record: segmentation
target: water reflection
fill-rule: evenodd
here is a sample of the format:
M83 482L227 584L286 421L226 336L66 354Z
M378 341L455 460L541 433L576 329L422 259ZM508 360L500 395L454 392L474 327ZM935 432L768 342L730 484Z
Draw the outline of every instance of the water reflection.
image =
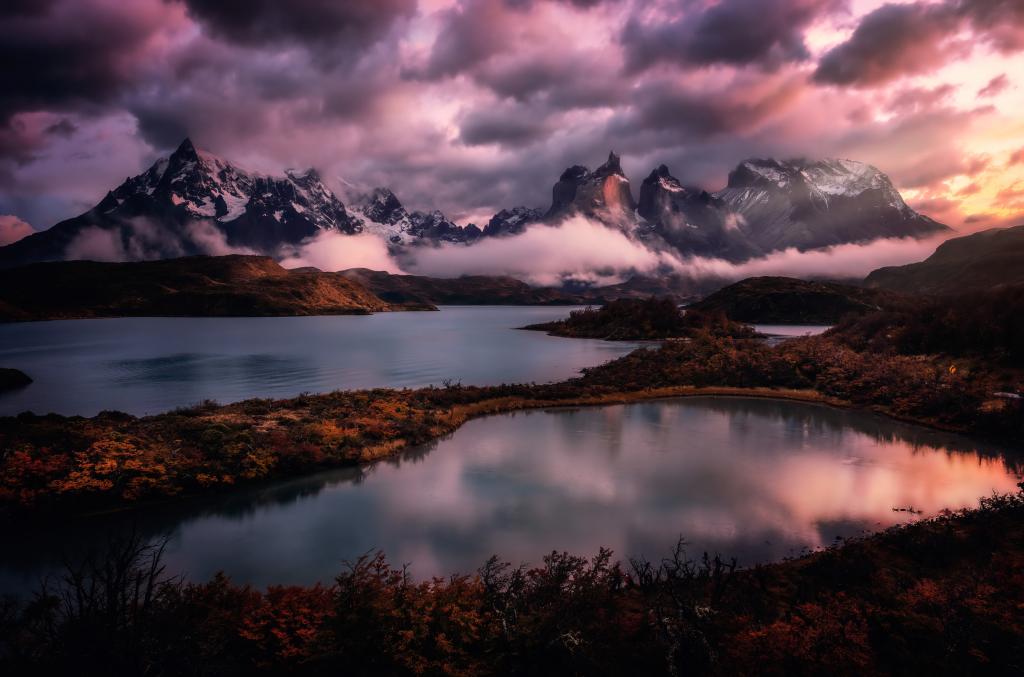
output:
M170 568L202 580L223 569L236 579L259 585L329 580L343 561L380 547L396 562L411 562L418 577L473 570L494 552L514 562L535 562L552 548L590 554L603 545L627 555L661 556L680 534L698 547L737 556L746 564L777 558L911 518L892 509L911 506L926 513L976 504L981 495L1014 490L1019 473L1001 450L955 436L905 425L872 415L795 402L737 398L697 398L608 407L516 413L472 421L450 437L364 469L346 469L232 495L150 511L134 517L116 516L82 521L59 530L25 535L19 548L8 549L0 560L0 584L15 589L57 561L60 550L77 550L111 532L136 526L147 534L171 533Z

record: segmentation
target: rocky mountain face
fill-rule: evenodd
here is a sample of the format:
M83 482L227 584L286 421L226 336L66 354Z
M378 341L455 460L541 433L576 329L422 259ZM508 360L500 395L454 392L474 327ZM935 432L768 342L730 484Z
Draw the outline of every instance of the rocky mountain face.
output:
M383 186L340 200L314 170L270 176L247 171L195 147L187 138L176 151L137 176L128 179L88 212L0 249L0 267L60 259L138 260L242 251L272 255L327 230L345 234L372 233L384 239L393 250L442 243L471 245L484 238L514 236L534 224L555 225L576 214L619 229L650 247L688 256L704 256L740 261L789 247L808 249L888 237L924 236L948 229L908 207L887 177L872 166L846 160L803 161L747 160L730 173L727 187L715 193L682 185L663 164L651 172L640 186L638 203L616 153L594 171L578 165L566 169L552 189L552 203L546 211L522 206L498 211L483 228L456 224L439 211L408 211L393 191Z
M544 212L539 209L534 209L523 206L519 206L511 209L504 209L493 216L483 230L482 235L488 237L516 235L524 232L529 225L540 222L544 220Z
M633 222L636 207L630 188L630 184L621 167L619 156L612 151L606 163L591 173L586 167L576 165L565 170L552 190L552 204L544 218L549 221L557 221L578 214L597 219L609 225L627 226Z
M919 237L949 230L946 226L917 213L906 204L887 176L872 166L851 160L834 159L811 162L800 160L784 162L755 159L745 161L730 173L727 188L714 194L735 217L735 224L762 253L792 247L803 250L888 237Z
M188 138L168 157L158 161L144 173L128 179L88 212L0 249L0 266L68 258L109 258L152 259L219 252L229 247L272 253L284 244L295 244L326 229L354 235L362 226L326 186L314 170L300 173L290 171L280 178L245 171L220 158L196 149Z
M704 190L684 187L669 171L666 165L660 165L642 182L637 213L645 222L638 225L638 232L643 239L662 242L680 253L733 260L743 260L757 255L759 250L738 227L736 218L723 201Z
M433 242L468 242L480 236L479 228L461 228L439 213L407 212L393 192L385 188L375 189L356 209L350 209L328 188L315 170L300 172L290 170L277 177L246 171L215 155L197 149L188 138L169 156L156 161L146 172L128 179L87 212L0 249L0 267L67 259L156 259L242 250L276 256L284 245L294 245L327 230L351 235L370 231L397 245L426 240Z
M655 248L666 248L684 256L706 256L741 261L791 247L803 250L890 237L921 237L949 230L946 226L917 213L906 204L887 176L872 166L851 160L787 161L752 159L743 162L730 173L727 187L715 193L683 185L664 164L653 170L641 184L638 202L634 204L628 180L622 171L618 157L612 152L607 163L593 172L582 166L568 167L553 188L552 204L544 219L551 224L578 213L622 229Z
M355 206L356 218L363 231L379 235L393 245L405 245L425 242L434 243L440 242L463 243L474 241L482 235L482 231L473 224L462 227L449 220L442 212L436 210L430 213L418 211L408 212L393 192L386 187L377 187L366 195L357 198Z
M985 230L968 236L948 240L939 246L933 254L922 262L907 265L881 268L870 273L864 283L871 287L910 293L933 294L953 294L985 290L1024 284L1024 225L1010 228Z

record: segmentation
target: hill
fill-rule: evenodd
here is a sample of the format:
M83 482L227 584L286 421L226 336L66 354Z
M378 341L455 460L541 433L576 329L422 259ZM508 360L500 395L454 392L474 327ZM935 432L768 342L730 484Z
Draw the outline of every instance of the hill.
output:
M738 338L756 338L761 336L749 326L730 321L721 313L690 311L683 313L671 298L651 298L643 299L621 299L612 301L600 308L588 308L571 312L568 318L552 322L529 325L522 328L528 330L545 331L552 335L573 338L596 338L610 340L654 340L690 337L699 333Z
M952 294L990 289L998 287L1024 284L1024 225L1005 229L992 229L949 240L940 245L933 254L922 262L901 266L881 268L870 273L864 282L869 287L924 294Z
M411 303L449 305L568 305L584 303L588 300L586 296L553 288L535 288L515 278L504 276L466 276L455 278L436 278L414 275L394 274L362 268L343 270L338 274L365 287L385 301L393 303Z
M707 312L721 312L733 320L742 322L776 324L833 324L849 314L861 314L897 304L901 300L898 294L830 282L808 281L784 277L756 277L746 279L723 288L689 307Z
M286 270L268 257L231 255L220 257L199 256L148 262L106 263L82 261L39 263L0 271L0 320L12 321L131 316L270 316L363 314L397 309L360 285L337 273Z
M364 286L381 298L392 303L422 303L442 305L571 305L602 304L622 298L645 299L653 296L668 297L679 302L694 298L703 285L691 279L676 275L657 277L635 275L625 282L604 286L567 285L562 287L534 287L513 277L476 275L453 278L439 278L415 275L397 274L361 268L342 270L340 274ZM706 284L717 284L712 280Z

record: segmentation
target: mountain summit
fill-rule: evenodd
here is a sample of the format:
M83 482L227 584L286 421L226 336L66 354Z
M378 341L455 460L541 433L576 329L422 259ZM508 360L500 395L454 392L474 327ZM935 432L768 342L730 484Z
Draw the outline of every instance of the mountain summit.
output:
M353 195L347 206L327 187L316 170L287 170L282 177L250 172L196 147L186 138L175 151L107 194L92 210L0 249L0 267L62 259L148 259L245 251L279 256L291 247L327 230L344 234L372 233L385 240L390 248L447 243L471 245L484 238L515 236L534 224L555 225L574 215L599 221L653 247L688 256L719 257L737 262L789 247L808 249L888 237L922 237L947 228L909 208L885 174L870 165L848 160L821 161L757 159L744 160L730 173L727 187L714 193L684 185L662 164L642 181L638 203L616 152L594 171L578 164L565 170L553 187L551 207L545 212L524 207L501 210L482 228L457 225L440 212L408 211L391 188L381 187Z
M647 222L639 228L645 239L659 239L680 253L716 256L737 261L792 247L802 250L895 237L922 237L949 230L946 226L917 213L906 204L887 176L871 165L844 159L778 161L771 159L750 159L739 164L730 174L726 189L713 193L683 186L662 164L643 183L637 214Z
M573 214L579 214L596 219L611 225L624 225L632 220L635 206L628 179L622 170L619 156L610 151L607 162L591 173L585 166L577 165L566 169L552 190L552 205L544 217L548 220L559 220Z

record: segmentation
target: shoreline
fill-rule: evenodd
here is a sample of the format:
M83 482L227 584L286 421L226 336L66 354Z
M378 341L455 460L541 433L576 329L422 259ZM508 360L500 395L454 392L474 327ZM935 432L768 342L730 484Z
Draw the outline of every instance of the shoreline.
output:
M969 439L984 441L960 428L895 414L884 407L859 405L850 401L824 395L814 390L761 387L695 386L674 386L608 393L594 396L558 399L508 397L483 399L471 403L455 405L448 411L446 425L428 438L413 442L398 439L362 447L354 459L325 465L303 471L277 474L264 478L225 485L216 485L206 490L130 502L89 510L59 510L45 509L41 515L27 515L21 511L0 516L0 523L13 529L43 527L61 519L84 520L122 513L147 510L192 501L210 500L237 492L249 491L334 470L365 467L397 456L413 447L429 444L455 433L464 425L473 420L522 411L560 410L584 407L599 407L704 397L777 400L820 405L842 410L859 411L881 416L891 420L939 432L963 435ZM308 398L326 398L338 394L360 393L364 391L333 391L329 393L305 396ZM218 407L237 407L254 400L246 400ZM172 412L138 418L138 420L166 415Z

